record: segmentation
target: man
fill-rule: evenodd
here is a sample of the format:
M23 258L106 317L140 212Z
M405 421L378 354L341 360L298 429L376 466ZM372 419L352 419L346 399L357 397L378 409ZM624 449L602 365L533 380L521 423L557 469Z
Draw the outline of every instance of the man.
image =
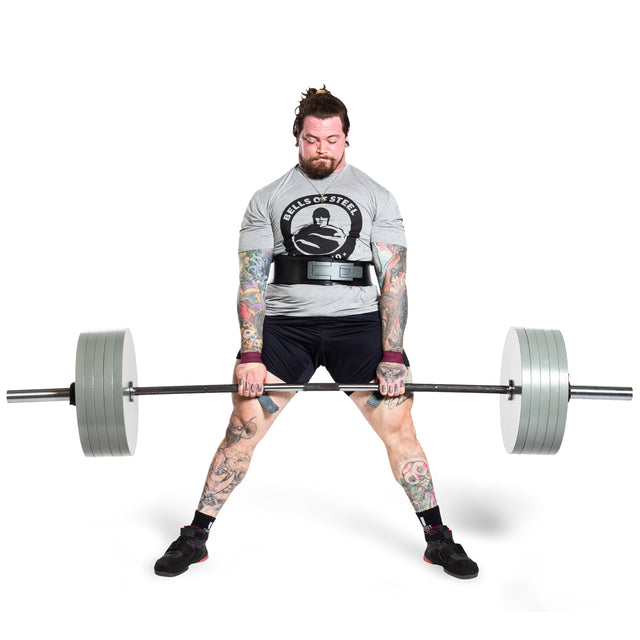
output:
M357 391L350 396L385 445L394 476L406 492L423 527L427 544L424 559L458 578L474 578L479 570L442 522L426 457L417 439L411 415L412 397L404 392L410 364L403 350L403 335L407 319L406 242L401 216L393 195L344 160L350 125L345 105L325 88L308 90L298 105L293 131L299 151L298 164L279 179L253 195L242 222L239 245L240 279L237 304L242 344L235 370L238 393L233 395L233 411L227 432L215 455L191 526L186 526L154 568L158 575L175 577L208 557L205 544L211 527L232 490L244 479L256 446L294 394L281 392L263 395L265 383L307 383L319 365L325 366L335 381L343 384L378 382L380 395ZM370 280L370 262L374 265L380 291ZM271 264L275 265L273 281L267 285Z

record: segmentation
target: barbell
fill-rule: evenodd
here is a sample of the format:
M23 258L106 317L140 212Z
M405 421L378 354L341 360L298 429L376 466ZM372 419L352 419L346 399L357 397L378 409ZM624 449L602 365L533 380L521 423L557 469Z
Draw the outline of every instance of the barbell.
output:
M521 328L510 328L504 345L500 385L422 384L406 384L406 392L480 393L500 395L501 426L504 445L509 454L555 454L559 449L564 435L569 399L584 399L632 400L633 390L629 387L577 386L570 384L565 344L561 331ZM75 406L81 446L86 457L134 455L138 429L138 396L154 395L237 392L237 384L137 387L137 368L132 333L127 329L111 331L82 333L79 337L76 351L75 382L65 388L7 390L7 402L68 401ZM290 391L377 391L377 384L308 383L304 384L265 384L265 392ZM265 396L260 396L264 407L276 412L278 407Z

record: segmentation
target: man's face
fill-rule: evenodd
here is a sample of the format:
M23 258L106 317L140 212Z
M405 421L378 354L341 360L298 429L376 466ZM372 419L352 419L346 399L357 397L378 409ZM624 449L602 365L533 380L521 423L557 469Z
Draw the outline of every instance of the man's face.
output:
M303 128L298 140L299 150L299 161L300 167L309 177L318 179L326 177L342 169L345 165L345 151L347 139L342 129L342 123L339 116L323 119L312 116L306 116L303 122Z

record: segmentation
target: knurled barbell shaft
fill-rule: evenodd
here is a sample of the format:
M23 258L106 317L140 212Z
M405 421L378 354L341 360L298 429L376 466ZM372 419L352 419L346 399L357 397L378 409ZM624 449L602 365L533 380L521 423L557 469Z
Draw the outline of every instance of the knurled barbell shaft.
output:
M357 384L325 383L306 383L302 384L274 383L264 385L264 392L339 391L351 392L364 391L374 391L378 389L378 385L374 383ZM409 383L405 385L406 392L482 393L508 394L516 392L513 387L497 385L493 386L485 385L435 384L423 384ZM136 387L131 390L131 395L137 396L150 395L184 394L197 393L232 393L237 391L237 385L233 384L219 385L145 387Z
M466 393L511 395L520 393L519 387L505 385L426 384L416 383L408 383L405 387L407 392ZM123 389L123 393L131 396L156 395L204 394L211 393L237 393L237 385L233 384L164 386L144 387L131 387ZM379 385L373 383L361 384L317 383L296 384L277 383L264 385L264 392L336 391L356 392L361 391L376 391ZM631 400L633 396L633 388L627 387L579 386L569 385L569 398L574 399ZM72 396L71 387L66 388L11 390L7 391L7 402L18 402L69 401Z

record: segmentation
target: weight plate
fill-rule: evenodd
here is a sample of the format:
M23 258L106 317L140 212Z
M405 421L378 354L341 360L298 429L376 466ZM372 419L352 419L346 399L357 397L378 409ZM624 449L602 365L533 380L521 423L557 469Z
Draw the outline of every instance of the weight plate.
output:
M527 436L519 453L526 454L531 452L535 440L537 427L539 422L540 388L540 372L538 348L537 342L533 330L529 329L522 329L525 333L529 350L530 364L530 382L531 400L528 420L527 421Z
M115 425L122 455L133 455L136 449L138 426L138 403L136 398L130 399L125 390L131 382L135 388L137 381L137 371L133 341L131 333L128 329L117 332L114 349L114 401L116 421Z
M95 415L95 424L99 455L103 456L112 455L108 436L105 407L105 401L104 384L106 332L99 332L94 334L93 385L93 399Z
M558 420L560 385L559 387L560 378L558 352L555 340L552 331L545 331L545 337L549 354L549 389L550 393L549 416L549 421L547 430L540 453L545 454L549 454L557 428Z
M94 366L95 350L96 342L94 333L89 333L85 352L84 375L85 405L87 421L87 431L93 456L101 455L101 449L97 431L96 418L94 400L94 389L95 383Z
M526 442L530 436L531 426L531 415L533 410L535 413L534 383L531 356L531 350L528 337L524 328L517 328L520 346L522 363L522 379L521 392L527 401L523 403L526 410L522 412L519 428L518 439L519 445L514 449L514 453L520 454L525 453Z
M530 368L529 374L530 386L530 396L529 415L523 418L526 422L526 437L523 442L522 446L518 453L523 454L529 453L532 441L535 437L535 433L538 417L539 395L539 367L537 349L537 343L532 344L533 337L526 328L521 328L526 336L526 344L528 349Z
M86 456L93 456L88 430L88 423L87 419L85 381L84 375L87 343L89 334L83 332L79 337L76 351L75 394L77 422L79 435L83 451Z
M125 419L123 404L125 400L122 370L123 372L123 357L124 331L116 331L112 333L114 341L112 358L111 362L112 374L112 383L108 391L111 399L114 413L114 422L113 420L114 433L118 446L121 455L129 455L129 445L127 441L127 430Z
M565 429L569 397L569 377L567 356L565 344L561 331L553 330L552 332L556 345L558 353L559 391L558 401L559 401L557 422L552 444L549 453L554 455L558 451L561 445Z
M115 456L122 455L119 441L118 440L118 432L116 424L114 390L115 392L114 375L114 355L116 336L115 332L106 332L105 348L104 373L103 387L105 403L105 424L110 447L111 454Z
M530 418L527 442L523 453L538 454L542 453L544 441L549 424L549 408L550 400L549 377L549 354L544 330L536 329L526 329L531 355L531 367L535 401L532 398L532 407ZM533 408L535 403L535 412Z
M531 372L529 348L526 334L523 329L511 328L508 333L504 345L500 380L502 386L511 384L522 389L521 393L515 394L510 398L504 394L500 396L501 426L504 446L508 453L520 453L527 437L531 399Z

